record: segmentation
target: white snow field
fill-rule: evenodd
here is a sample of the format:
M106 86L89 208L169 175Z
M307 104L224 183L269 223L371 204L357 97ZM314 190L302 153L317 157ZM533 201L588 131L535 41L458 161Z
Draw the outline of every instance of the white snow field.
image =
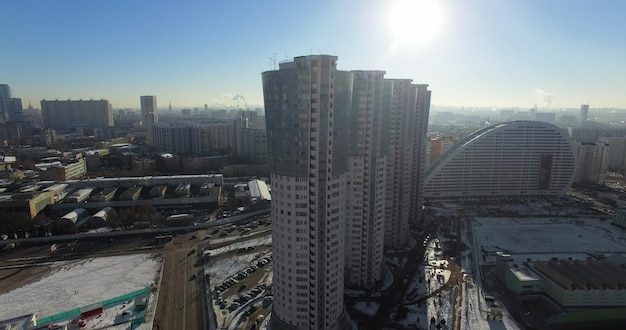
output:
M159 275L162 264L162 258L155 254L134 254L132 255L96 258L59 262L49 265L52 269L51 273L37 281L0 295L0 319L6 319L26 314L35 313L38 319L74 309L91 305L145 288L154 286ZM151 294L150 299L155 298Z

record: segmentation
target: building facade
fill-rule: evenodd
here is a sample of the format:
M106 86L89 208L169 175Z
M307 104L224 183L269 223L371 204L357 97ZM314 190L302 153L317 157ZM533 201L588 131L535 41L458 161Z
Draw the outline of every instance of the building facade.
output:
M381 136L387 127L383 127L383 111L384 71L352 71L353 88L351 104L350 127L350 146L348 160L348 172L346 196L346 277L348 285L370 288L374 287L382 278L382 271L384 244L386 147L381 142Z
M152 125L153 143L154 149L160 152L183 153L192 153L203 156L215 153L223 154L230 153L234 145L234 127L232 123L224 122L222 123L181 123L171 124L157 123Z
M153 145L156 150L160 152L181 153L187 153L191 152L191 129L189 125L185 124L170 124L156 123L152 125L153 137Z
M439 136L430 140L429 157L429 166L435 163L437 159L441 156L454 145L458 142L458 139L450 136Z
M152 125L158 122L157 101L155 96L140 96L141 110L142 126L146 133L146 143L149 145L153 145L153 140Z
M578 169L575 182L580 183L590 183L597 184L604 178L607 172L608 160L610 147L606 142L588 143L581 143L577 142L578 164Z
M388 146L387 158L386 185L385 228L385 247L398 248L405 246L408 241L409 223L415 223L420 219L423 202L423 183L426 164L426 151L427 129L431 93L425 84L414 84L408 79L385 79L384 111L389 119L389 129L382 137L383 144Z
M564 195L573 182L576 172L577 154L574 144L563 130L551 124L538 121L516 121L486 127L466 137L449 150L431 167L426 175L425 196L430 199L461 198L475 199L484 198L557 196Z
M8 84L0 84L0 98L5 99L9 99L11 98L11 94L10 87Z
M76 180L81 179L85 177L87 173L87 169L86 162L84 158L79 158L70 163L62 164L57 164L50 166L45 166L45 164L40 164L42 165L37 168L41 169L39 173L39 178L42 180L60 181L71 180Z
M21 140L24 122L24 118L22 102L21 98L14 98L12 97L9 85L4 84L0 84L0 140L2 144L7 143L10 145L16 145L21 143Z
M607 156L607 169L618 172L623 172L626 168L626 136L622 136L620 137L600 137L599 141L609 145L608 155Z
M112 107L108 100L68 100L64 101L54 100L41 100L41 108L45 129L73 129L81 127L84 128L106 128L114 126L113 112Z
M191 133L191 144L192 152L198 155L208 155L217 152L224 154L232 151L234 144L234 127L232 123L228 122L216 123L198 124L190 125Z
M344 276L344 249L345 199L350 101L352 90L351 73L336 70L337 56L310 55L295 58L292 62L281 63L279 69L262 73L270 168L271 172L273 228L272 232L274 272L273 277L274 300L271 323L272 329L338 329L347 327L345 307L343 300Z
M582 104L580 110L580 125L583 126L587 123L588 119L589 111L589 105L587 104Z
M255 164L268 164L267 133L264 129L236 127L236 142L235 155L242 158L245 161Z

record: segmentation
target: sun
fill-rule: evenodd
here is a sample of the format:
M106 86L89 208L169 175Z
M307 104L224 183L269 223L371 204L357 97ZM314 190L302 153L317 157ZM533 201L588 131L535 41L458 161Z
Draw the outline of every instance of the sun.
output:
M440 32L443 24L443 13L439 1L435 0L396 0L393 4L389 11L388 19L395 46L406 45L412 45L426 43L436 38Z

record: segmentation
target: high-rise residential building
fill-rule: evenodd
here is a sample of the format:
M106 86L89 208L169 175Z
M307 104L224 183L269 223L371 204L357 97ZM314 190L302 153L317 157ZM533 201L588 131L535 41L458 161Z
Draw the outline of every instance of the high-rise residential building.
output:
M578 169L575 181L577 183L589 183L598 184L604 177L606 175L608 162L608 156L610 147L606 142L588 143L581 143L577 142L578 160Z
M268 164L267 133L265 130L254 128L244 128L235 126L236 134L235 133L236 138L235 155L241 158L244 162L248 162L254 164Z
M383 131L387 129L383 124L383 111L384 71L352 71L353 79L353 87L350 118L350 145L348 155L348 173L346 195L346 277L348 285L370 288L374 287L382 278L384 242L386 155L386 145L382 143Z
M212 123L194 124L190 125L191 131L191 144L192 152L198 155L208 155L212 153L218 152L223 154L231 152L234 146L234 125L230 122L223 122L219 123Z
M587 124L588 119L589 109L589 105L587 104L582 104L580 110L580 121L581 126L584 126L586 122Z
M576 169L576 155L575 146L565 131L551 124L538 121L515 121L488 126L465 137L438 159L428 170L425 181L425 196L429 199L464 199L477 199L534 197L553 197L565 195L574 180Z
M152 129L153 131L152 125L158 122L157 103L156 96L140 96L141 108L141 112L142 126L146 133L146 140L148 145L153 145L153 138Z
M291 62L280 63L279 70L265 71L262 75L272 189L273 245L273 260L274 264L273 283L274 300L271 323L271 329L338 329L347 327L347 316L343 300L344 276L344 254L345 196L349 142L349 120L352 89L351 73L336 69L337 57L326 55L311 55L294 58Z
M56 100L41 100L41 107L42 115L45 128L56 129L93 128L105 128L114 126L113 113L112 107L108 100L66 100L62 101Z
M389 117L389 132L383 138L384 143L388 144L386 190L385 225L385 247L398 248L405 246L408 241L409 223L415 223L420 219L423 202L423 184L426 162L427 127L431 93L426 84L413 84L411 79L385 79L385 111Z
M10 87L5 84L0 84L0 141L4 142L5 141L9 144L20 144L24 122L24 118L22 102L21 98L12 98Z
M153 129L153 145L156 150L160 152L179 153L186 153L191 152L191 129L190 125L184 124L172 124L156 123L152 125Z
M607 161L607 168L610 170L620 172L626 169L626 136L617 137L613 136L611 137L600 137L598 141L608 144L610 147L608 152Z
M193 153L197 155L204 156L216 153L224 154L231 152L234 147L234 125L230 122L200 123L188 122L174 124L156 123L152 125L153 129L153 145L156 150L160 152L183 153Z
M8 84L0 84L0 99L11 99L11 93L10 88Z

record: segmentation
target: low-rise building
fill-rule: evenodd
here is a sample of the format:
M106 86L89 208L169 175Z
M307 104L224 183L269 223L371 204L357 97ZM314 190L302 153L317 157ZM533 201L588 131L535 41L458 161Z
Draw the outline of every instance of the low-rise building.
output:
M80 179L86 176L87 172L87 167L84 158L80 158L75 160L72 162L64 164L58 162L41 164L36 165L40 171L39 176L41 180L59 181L72 180Z
M496 259L495 275L502 281L508 289L520 294L533 294L544 293L561 306L566 308L571 307L593 307L626 306L626 270L620 267L607 259L596 260L589 257L585 260L580 260L580 256L563 259L552 258L547 260L528 260L521 261L513 259L510 255L499 252Z

